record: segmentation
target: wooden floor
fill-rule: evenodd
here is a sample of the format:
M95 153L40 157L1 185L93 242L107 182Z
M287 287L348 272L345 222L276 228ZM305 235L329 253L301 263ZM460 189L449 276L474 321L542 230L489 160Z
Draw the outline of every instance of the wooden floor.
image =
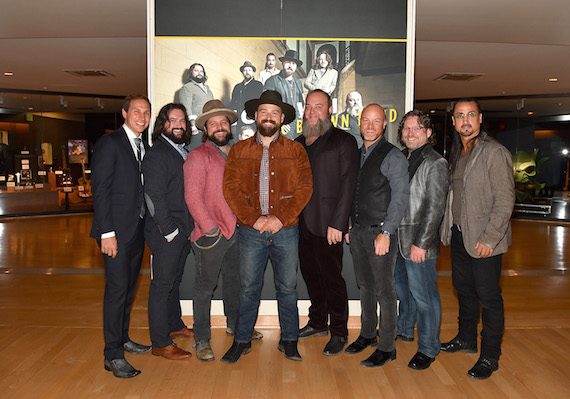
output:
M477 354L441 354L427 371L413 371L406 365L416 351L418 343L397 341L397 359L378 369L368 369L358 365L373 349L357 355L322 356L321 352L327 341L326 337L311 338L298 343L304 361L300 363L285 360L276 348L279 337L275 317L260 318L258 327L265 335L264 340L253 343L253 351L233 366L217 361L231 345L232 339L225 335L222 318L216 318L212 344L217 360L209 363L200 363L195 357L184 361L170 361L147 354L126 358L143 373L130 381L117 379L103 369L102 300L104 282L102 260L94 241L88 238L91 215L0 219L0 398L344 398L570 398L570 280L567 267L570 244L570 226L526 221L513 221L514 238L510 252L504 257L502 282L506 316L506 328L499 370L488 380L476 381L467 377L466 372L477 360ZM442 342L456 335L457 301L451 285L449 251L447 247L438 261L439 281L443 312L441 336ZM149 282L146 273L141 279L133 311L131 335L134 340L149 344L147 308ZM350 341L358 336L359 319L351 318ZM191 351L193 339L177 339L178 345ZM148 256L143 267L148 268Z

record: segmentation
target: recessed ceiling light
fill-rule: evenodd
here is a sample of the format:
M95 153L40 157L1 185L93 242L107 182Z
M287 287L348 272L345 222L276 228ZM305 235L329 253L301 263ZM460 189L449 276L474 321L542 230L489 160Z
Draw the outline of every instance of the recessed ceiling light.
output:
M556 82L559 80L556 78L549 78L549 82Z
M28 110L33 110L34 108L30 106L29 108L28 106Z
M4 72L4 76L12 76L15 74L12 72Z
M534 112L533 111L529 111L528 110L527 115L529 115L529 116L534 114Z
M437 111L434 110L430 110L430 113L434 113Z

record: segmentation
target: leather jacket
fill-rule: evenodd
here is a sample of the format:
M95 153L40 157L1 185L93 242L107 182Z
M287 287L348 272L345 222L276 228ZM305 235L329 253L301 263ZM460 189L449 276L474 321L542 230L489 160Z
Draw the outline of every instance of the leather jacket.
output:
M449 184L449 170L447 161L428 144L421 149L420 157L424 158L410 182L410 197L408 207L399 227L398 231L400 254L409 261L412 244L426 251L426 259L434 259L440 254L440 226L445 209L445 205Z

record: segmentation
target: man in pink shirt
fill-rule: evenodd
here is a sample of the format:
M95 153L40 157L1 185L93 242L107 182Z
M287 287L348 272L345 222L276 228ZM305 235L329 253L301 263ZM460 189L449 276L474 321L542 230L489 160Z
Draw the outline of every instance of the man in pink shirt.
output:
M226 202L223 195L223 183L224 167L230 148L229 141L232 137L230 127L238 118L237 113L224 107L220 100L210 100L203 106L203 112L196 120L196 126L205 133L201 139L204 143L189 153L184 166L185 200L189 210L195 222L195 226L190 238L195 256L196 274L193 297L194 331L196 343L196 356L201 361L214 361L214 355L209 342L211 337L210 322L211 300L221 272L223 277L223 292L224 310L227 320L227 334L233 335L239 306L240 284L239 256L236 233L236 217ZM262 335L254 331L253 339L261 339Z

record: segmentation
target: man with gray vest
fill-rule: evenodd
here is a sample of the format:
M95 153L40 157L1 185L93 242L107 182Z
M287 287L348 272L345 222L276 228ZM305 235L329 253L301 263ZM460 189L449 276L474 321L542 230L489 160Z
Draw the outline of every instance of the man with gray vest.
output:
M361 152L360 168L351 216L352 227L347 237L352 255L357 283L360 289L361 313L361 331L357 340L347 347L345 352L351 354L359 353L377 343L376 330L379 321L376 310L378 301L381 309L379 337L376 351L360 364L366 367L378 367L396 358L395 341L397 330L397 303L394 276L396 258L398 251L398 239L396 231L407 208L409 199L408 162L402 153L384 138L383 134L387 124L385 111L379 104L371 104L364 109L361 116L360 129L364 142Z

